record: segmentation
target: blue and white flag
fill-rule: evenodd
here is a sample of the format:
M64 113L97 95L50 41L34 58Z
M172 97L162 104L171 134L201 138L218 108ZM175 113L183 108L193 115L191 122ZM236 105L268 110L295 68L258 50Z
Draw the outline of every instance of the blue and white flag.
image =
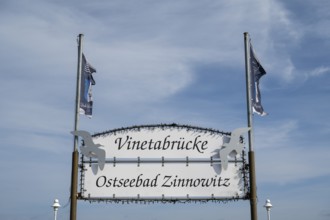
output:
M92 115L93 100L92 97L92 85L95 85L95 82L93 78L93 73L97 70L89 64L86 59L83 53L82 55L82 67L81 80L80 101L80 114L87 115L85 116L91 117Z
M254 112L262 116L268 115L267 114L264 110L261 103L261 98L259 86L259 81L262 76L266 74L266 72L258 60L254 52L251 42L250 43L250 68L251 86L251 90L252 106L253 112Z

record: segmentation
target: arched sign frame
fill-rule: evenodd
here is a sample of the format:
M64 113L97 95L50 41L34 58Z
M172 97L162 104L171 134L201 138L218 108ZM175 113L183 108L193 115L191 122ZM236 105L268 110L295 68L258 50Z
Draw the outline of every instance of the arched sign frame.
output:
M161 124L157 125L142 125L116 129L99 133L92 135L93 148L86 145L86 139L80 149L81 154L80 169L81 177L79 199L91 201L124 202L186 202L223 201L243 199L248 199L248 166L246 161L244 147L238 150L225 148L226 144L232 139L231 132L227 132L185 125L169 124ZM242 135L240 136L238 145L244 146Z

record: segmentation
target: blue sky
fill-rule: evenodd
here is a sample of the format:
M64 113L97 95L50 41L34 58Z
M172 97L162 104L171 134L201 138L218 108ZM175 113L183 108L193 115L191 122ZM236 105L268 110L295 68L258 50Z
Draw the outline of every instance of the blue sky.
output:
M58 219L69 219L69 208L67 204L70 192L71 156L73 145L72 131L74 122L74 106L77 62L77 34L84 33L84 53L91 64L96 68L94 94L94 115L92 119L81 117L79 127L94 133L116 128L142 124L177 123L228 131L247 125L245 90L244 48L243 33L249 32L258 57L268 74L261 79L261 89L264 109L270 114L264 118L256 116L254 120L259 219L266 219L265 201L268 197L273 204L272 219L310 220L327 220L330 216L330 172L329 165L330 115L330 28L330 2L326 0L308 1L253 0L249 1L197 0L138 1L128 0L93 1L79 0L63 1L37 0L33 1L1 0L0 5L1 78L0 87L3 97L0 111L1 169L1 181L0 220L36 220L53 218L52 203L57 197L61 204ZM219 220L250 219L249 201L222 203L192 204L152 204L148 205L91 203L78 201L78 219L150 219L154 220L185 219L198 220L207 218Z

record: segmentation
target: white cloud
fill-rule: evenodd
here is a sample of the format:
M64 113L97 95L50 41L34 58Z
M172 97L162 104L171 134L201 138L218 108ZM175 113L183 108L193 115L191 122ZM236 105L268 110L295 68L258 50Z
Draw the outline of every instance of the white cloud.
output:
M320 67L319 67L313 70L309 73L309 76L313 77L322 76L322 75L330 73L330 67L326 67L322 66Z

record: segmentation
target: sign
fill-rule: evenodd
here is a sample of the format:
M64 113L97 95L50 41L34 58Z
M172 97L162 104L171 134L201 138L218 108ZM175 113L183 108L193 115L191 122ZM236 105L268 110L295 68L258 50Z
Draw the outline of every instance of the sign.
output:
M81 198L88 200L153 200L171 201L184 200L222 200L246 198L247 194L247 184L243 146L241 135L247 129L239 129L231 134L214 130L173 124L174 125L139 126L114 130L88 136L88 132L78 131L75 135L83 136L85 145L81 146L81 152L84 156L82 160Z

